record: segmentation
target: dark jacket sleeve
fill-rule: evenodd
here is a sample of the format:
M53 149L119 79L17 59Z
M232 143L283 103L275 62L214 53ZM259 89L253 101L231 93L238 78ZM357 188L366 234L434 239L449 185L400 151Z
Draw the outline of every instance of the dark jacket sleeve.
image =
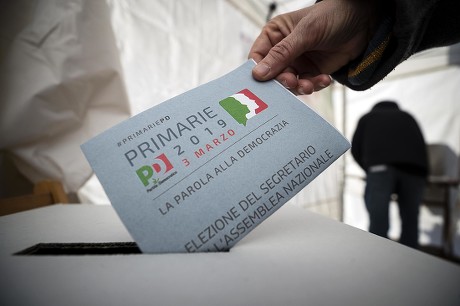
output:
M364 54L353 62L332 74L334 79L354 90L365 90L373 86L385 77L399 64L415 53L431 48L449 45L460 41L460 1L456 0L394 0L391 7L387 12L380 27L377 31Z
M363 164L362 151L364 132L365 127L364 126L364 118L361 118L358 122L357 127L352 138L352 142L351 153L356 162L358 163L360 167L366 170Z

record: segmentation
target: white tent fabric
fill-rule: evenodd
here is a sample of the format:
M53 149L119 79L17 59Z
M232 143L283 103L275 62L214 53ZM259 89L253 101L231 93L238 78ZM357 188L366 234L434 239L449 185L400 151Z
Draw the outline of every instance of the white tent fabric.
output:
M258 29L238 11L224 1L200 0L202 1L158 0L154 1L144 0L136 1L108 0L112 22L129 98L134 114L160 103L170 98L218 77L242 64L246 60L249 47Z
M91 170L79 148L80 144L94 135L120 121L129 117L129 110L121 74L119 60L106 3L101 1L64 0L46 1L17 0L13 1L2 1L0 8L0 89L1 96L0 113L0 150L11 155L20 171L32 182L49 178L61 180L68 191L77 191L91 174Z
M265 24L267 20L274 16L285 13L291 11L300 9L311 5L315 3L315 0L280 0L276 1L272 0L247 0L243 1L239 0L226 0L238 9L238 11L242 13L257 26L260 28Z

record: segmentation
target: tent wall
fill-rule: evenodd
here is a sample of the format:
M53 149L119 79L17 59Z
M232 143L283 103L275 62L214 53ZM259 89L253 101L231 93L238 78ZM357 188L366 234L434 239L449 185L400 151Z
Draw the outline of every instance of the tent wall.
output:
M50 178L62 181L68 191L77 191L91 174L91 170L79 148L80 144L105 129L129 117L129 108L121 73L121 69L107 5L104 1L63 0L40 1L36 0L2 1L0 8L0 165L12 159L19 170L32 182ZM1 166L0 173L0 181L10 181L13 172L6 173Z
M160 0L153 1L145 0L138 1L108 0L112 19L112 26L115 33L129 98L134 114L222 75L236 67L246 60L249 48L258 29L236 9L225 1L202 0L198 1Z

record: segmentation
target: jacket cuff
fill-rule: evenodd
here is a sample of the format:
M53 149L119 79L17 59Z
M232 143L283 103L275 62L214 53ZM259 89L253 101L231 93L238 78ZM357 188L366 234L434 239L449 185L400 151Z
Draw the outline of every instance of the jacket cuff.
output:
M352 62L348 66L347 77L348 83L354 86L361 86L370 81L373 77L390 43L392 36L392 30L394 22L392 17L387 17L382 21L373 37L369 43L368 46L362 56Z

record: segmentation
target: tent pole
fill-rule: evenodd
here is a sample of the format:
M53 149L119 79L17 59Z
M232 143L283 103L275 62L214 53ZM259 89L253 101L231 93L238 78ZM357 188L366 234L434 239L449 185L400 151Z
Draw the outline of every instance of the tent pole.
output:
M342 164L341 179L339 191L340 195L339 206L339 220L344 223L344 207L345 197L344 192L345 194L346 174L346 157L347 156L343 155ZM342 130L343 135L347 135L346 131L347 123L347 100L346 87L342 85L340 85L341 87L342 99Z

